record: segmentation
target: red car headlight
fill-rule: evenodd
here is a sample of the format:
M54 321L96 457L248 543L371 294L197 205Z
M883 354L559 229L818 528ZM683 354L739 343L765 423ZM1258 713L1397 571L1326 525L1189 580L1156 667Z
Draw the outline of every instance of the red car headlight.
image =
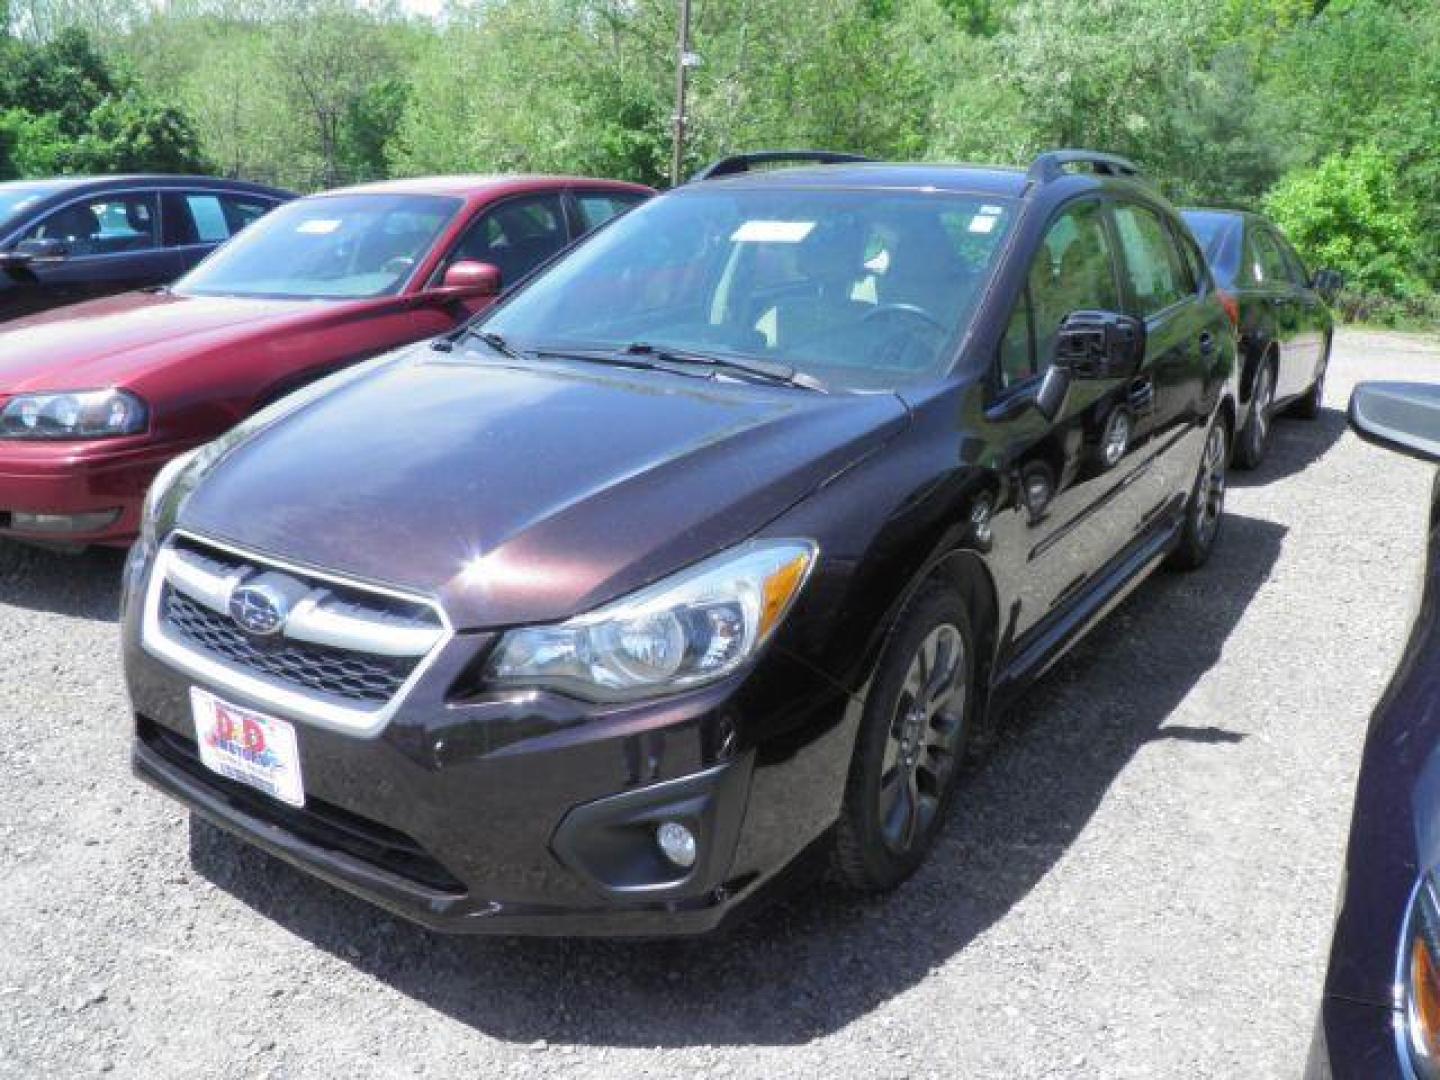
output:
M84 391L20 394L10 399L0 411L0 439L51 440L77 440L138 434L147 430L150 410L138 396L119 388Z

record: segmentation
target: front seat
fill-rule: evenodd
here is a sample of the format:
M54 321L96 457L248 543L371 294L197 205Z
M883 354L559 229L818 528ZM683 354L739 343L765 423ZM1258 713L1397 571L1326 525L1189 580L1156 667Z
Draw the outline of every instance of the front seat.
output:
M947 233L939 221L932 221L928 228L915 224L898 237L890 264L880 282L879 298L883 304L903 304L917 307L941 324L949 325L959 305L965 274Z
M121 250L144 250L154 245L154 223L149 205L139 202L127 202L124 211L129 229L136 235L123 239Z
M864 260L865 234L859 221L843 218L819 223L797 250L796 269L800 279L810 285L804 292L783 298L775 307L774 345L780 347L806 341L853 322L870 309L871 305L855 299L853 293L857 281L865 275Z
M101 222L92 207L80 205L64 209L43 223L36 234L38 239L59 240L71 245L74 254L87 254L91 252L101 231Z

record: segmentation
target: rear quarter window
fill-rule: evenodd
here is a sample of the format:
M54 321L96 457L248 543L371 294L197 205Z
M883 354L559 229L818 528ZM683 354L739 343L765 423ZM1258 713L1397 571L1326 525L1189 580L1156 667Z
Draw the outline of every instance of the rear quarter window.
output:
M578 207L583 231L589 232L617 216L624 213L644 201L644 195L610 192L589 192L576 194L576 203Z

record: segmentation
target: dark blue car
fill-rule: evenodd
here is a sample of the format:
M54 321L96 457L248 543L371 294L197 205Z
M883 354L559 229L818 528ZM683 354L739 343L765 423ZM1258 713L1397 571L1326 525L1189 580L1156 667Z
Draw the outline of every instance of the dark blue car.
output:
M218 245L293 195L289 192L240 181L181 176L122 176L99 178L74 177L0 183L0 321L96 297L167 283L191 268Z
M1432 500L1425 593L1401 664L1371 718L1359 776L1346 864L1320 1014L1307 1073L1308 1080L1387 1080L1435 1080L1440 1077L1440 834L1440 624L1436 620L1440 586L1440 490L1437 483ZM1440 461L1440 386L1370 382L1356 387L1350 407L1351 424L1362 437L1427 461Z

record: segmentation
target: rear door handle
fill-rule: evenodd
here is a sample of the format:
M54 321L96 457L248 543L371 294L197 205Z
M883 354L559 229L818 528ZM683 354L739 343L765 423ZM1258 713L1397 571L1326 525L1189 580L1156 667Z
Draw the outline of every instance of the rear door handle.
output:
M1203 331L1199 337L1199 345L1202 354L1207 355L1211 354L1214 350L1216 342L1215 336L1209 331Z

